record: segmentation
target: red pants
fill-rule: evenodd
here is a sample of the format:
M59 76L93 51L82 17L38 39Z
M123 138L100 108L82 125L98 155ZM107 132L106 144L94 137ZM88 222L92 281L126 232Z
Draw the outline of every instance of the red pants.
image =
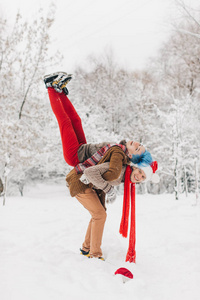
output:
M87 143L84 132L82 126L81 120L74 107L68 98L64 93L59 94L52 88L48 88L48 92L52 109L57 119L60 131L63 149L63 153L65 161L71 166L76 166L79 162L77 152L80 146Z

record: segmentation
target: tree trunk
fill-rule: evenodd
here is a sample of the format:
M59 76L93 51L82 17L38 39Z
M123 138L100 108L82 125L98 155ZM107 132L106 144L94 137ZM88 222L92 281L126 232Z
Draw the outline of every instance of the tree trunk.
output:
M176 158L175 163L174 176L175 180L175 184L174 188L175 192L175 200L179 200L179 185L178 170L178 158Z
M0 177L0 196L2 194L4 189L2 179Z
M5 206L6 196L7 182L7 177L6 175L4 183L4 187L3 200L3 206Z
M187 198L188 196L188 186L187 182L186 169L184 165L184 178L185 192Z
M19 187L18 185L20 193L23 198L24 183L19 183Z
M196 204L198 203L199 195L199 189L198 185L199 181L198 166L197 160L196 158L194 164L195 170L195 190L196 200Z

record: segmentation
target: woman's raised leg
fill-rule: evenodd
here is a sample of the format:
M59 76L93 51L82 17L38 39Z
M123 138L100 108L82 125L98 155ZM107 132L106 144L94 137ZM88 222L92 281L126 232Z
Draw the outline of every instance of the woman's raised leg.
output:
M80 140L79 135L77 138L77 134L79 130L80 122L76 121L74 125L72 122L73 119L74 121L76 113L74 108L74 112L72 106L69 110L69 114L67 113L66 112L63 106L62 100L60 96L61 94L57 93L53 88L48 88L48 92L52 109L57 119L60 131L63 149L63 153L65 161L71 166L76 166L79 162L77 152L80 146L84 142L80 143L79 138ZM80 131L82 130L82 126L81 124ZM73 116L71 120L71 115Z
M87 143L84 132L82 126L81 118L79 116L71 102L67 96L63 93L59 95L63 105L63 107L65 111L68 115L71 120L72 125L76 134L78 141L80 145L85 144Z

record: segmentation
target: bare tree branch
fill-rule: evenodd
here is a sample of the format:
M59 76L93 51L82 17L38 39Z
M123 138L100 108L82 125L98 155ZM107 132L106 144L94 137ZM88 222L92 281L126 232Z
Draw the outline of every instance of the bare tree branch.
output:
M184 2L185 1L178 0L176 1L178 5L182 8L191 19L200 27L200 24L196 19L190 12L188 8L186 6Z

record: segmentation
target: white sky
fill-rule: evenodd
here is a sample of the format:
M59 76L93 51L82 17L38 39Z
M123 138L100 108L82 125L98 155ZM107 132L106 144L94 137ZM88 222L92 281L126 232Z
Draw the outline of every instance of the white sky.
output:
M144 67L147 59L155 55L159 48L169 35L172 23L179 18L175 0L78 0L54 0L56 7L56 19L52 29L52 49L55 50L59 48L64 55L64 62L54 70L48 70L49 72L58 70L64 70L71 73L76 65L86 66L86 59L88 55L93 54L99 55L103 53L106 48L112 48L116 59L120 65L129 69L135 69ZM50 1L44 0L9 0L1 1L0 6L2 16L10 21L13 21L18 9L26 19L37 13L38 9L42 6L47 12L50 5ZM193 7L197 7L198 1L194 0L187 0L184 2Z

